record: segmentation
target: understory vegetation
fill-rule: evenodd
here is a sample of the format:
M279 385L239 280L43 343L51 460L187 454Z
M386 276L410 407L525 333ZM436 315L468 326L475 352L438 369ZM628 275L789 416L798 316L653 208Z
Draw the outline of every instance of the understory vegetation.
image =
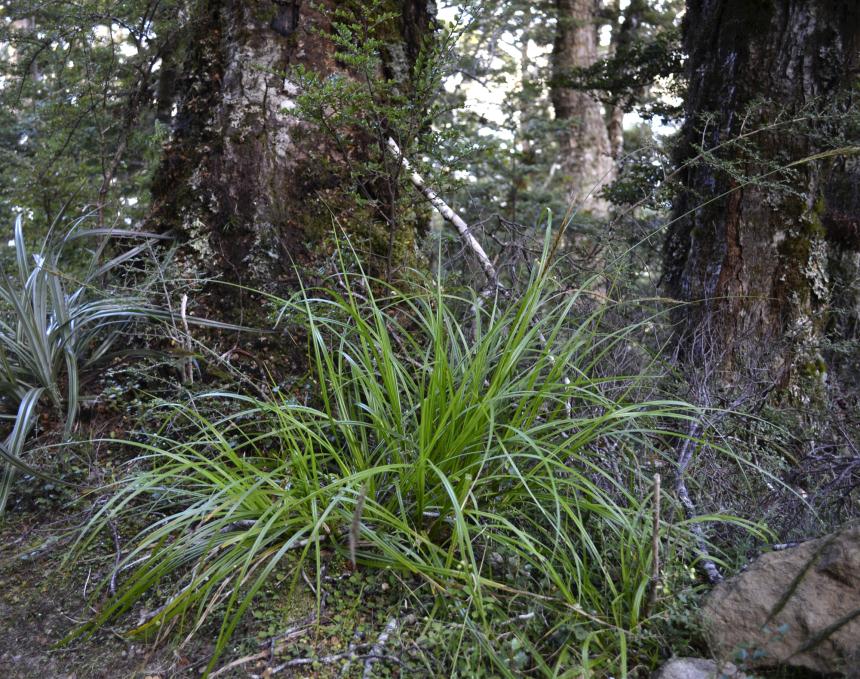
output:
M64 420L65 437L71 433L78 412L82 382L92 377L95 371L121 356L130 354L128 348L118 349L124 331L133 320L158 316L159 310L147 302L148 281L138 281L136 287L107 297L98 289L101 283L124 263L140 254L157 235L113 229L82 229L85 219L77 219L64 234L48 233L38 254L28 255L21 215L15 219L13 242L17 275L9 275L0 268L0 297L7 311L6 317L0 320L0 361L3 373L0 393L15 412L13 429L0 449L4 473L0 482L0 517L4 512L16 470L34 473L34 469L23 459L27 437L34 424L38 402L44 393L51 402L54 415ZM63 273L61 262L64 247L80 238L101 239L88 261L81 268L83 274L80 280L71 279ZM145 240L145 244L127 249L109 260L101 256L110 238Z
M513 299L482 299L443 291L437 279L403 292L358 273L342 277L343 290L305 290L293 300L277 302L284 323L300 325L309 337L314 393L306 403L279 392L264 400L237 393L201 393L188 403L163 403L164 423L158 433L144 436L132 473L93 518L87 530L90 539L111 520L143 511L157 519L142 531L117 567L131 572L90 625L101 625L128 611L159 582L172 582L164 604L133 630L196 629L212 614L223 617L210 670L260 589L285 560L295 571L284 593L291 597L307 562L320 607L323 566L337 556L355 568L393 570L414 581L433 598L437 615L464 626L468 646L479 644L499 672L511 674L510 660L498 651L492 625L498 617L545 620L550 636L513 632L523 651L518 662L536 663L545 674L622 671L659 652L644 640L656 643L672 600L695 585L689 574L698 559L690 522L661 493L653 475L671 463L678 424L701 416L691 405L661 396L648 382L659 380L659 368L643 346L636 375L614 374L607 366L649 320L613 329L603 319L615 311L557 277L545 251L526 288ZM753 529L737 518L699 515L694 522L729 521Z
M96 491L105 498L92 506L83 531L68 534L67 566L83 558L116 526L138 527L90 595L98 613L71 632L66 644L113 624L142 640L210 634L215 642L206 669L213 670L247 617L279 581L278 598L307 597L310 618L322 622L333 571L396 574L396 596L423 613L421 625L434 630L447 659L433 670L516 675L528 666L545 676L628 674L657 663L667 645L695 643L695 625L683 611L700 589L696 568L703 558L725 564L719 544L702 544L700 525L730 525L752 540L768 539L765 527L728 513L688 516L670 492L680 444L704 445L702 422L716 415L675 397L678 390L648 331L665 322L666 305L647 300L616 301L594 289L595 278L577 285L551 256L563 237L547 230L542 251L522 289L480 294L416 272L409 287L394 286L364 274L354 252L340 255L333 287L303 288L290 300L268 296L276 331L306 338L309 362L304 390L270 384L262 391L197 390L179 400L150 396L138 416L146 427L125 440L93 441L126 448L132 456L112 482ZM706 442L721 467L766 478L767 472L724 443ZM109 326L101 346L109 345L115 333ZM161 601L151 609L153 591Z

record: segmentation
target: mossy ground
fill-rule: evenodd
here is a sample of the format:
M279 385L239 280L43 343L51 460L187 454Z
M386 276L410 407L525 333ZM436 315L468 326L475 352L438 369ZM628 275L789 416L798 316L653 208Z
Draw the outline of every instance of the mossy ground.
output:
M0 674L8 679L87 678L146 676L145 668L152 664L160 665L164 660L154 657L150 648L138 642L125 640L111 630L103 630L89 640L62 647L56 646L75 626L90 615L85 590L93 586L93 578L101 577L111 562L108 553L96 553L64 570L60 564L68 540L61 537L74 524L71 516L57 517L38 510L9 516L3 526L0 536L3 546L0 552L0 615L4 622L5 633L0 636Z
M219 624L214 619L188 643L179 643L185 636L179 633L160 640L128 637L125 631L159 604L159 592L153 590L150 601L92 637L61 645L62 639L90 617L99 600L93 601L92 590L109 574L116 555L111 536L103 536L75 563L63 564L73 530L83 517L78 510L64 512L55 508L11 512L0 530L0 614L6 632L0 636L0 675L6 679L57 679L172 678L199 676L210 660ZM423 626L418 623L421 611L407 604L408 589L395 574L353 572L334 554L326 554L329 564L323 584L321 608L304 577L293 595L288 594L295 570L285 565L269 582L246 615L226 653L217 661L217 669L237 663L218 677L272 676L272 670L297 658L301 664L281 670L276 676L350 677L363 675L367 655L391 619L397 619L398 627L384 646L385 658L373 667L374 677L400 676L405 665L420 676L433 676L432 663L417 642ZM135 527L125 526L119 530L123 541L133 533ZM355 649L356 659L332 658Z
M136 452L129 447L108 442L124 438L146 421L147 401L129 390L120 395L106 379L96 405L84 414L87 428L79 434L80 443L54 448L47 446L33 463L50 474L60 477L69 486L20 476L0 531L0 615L5 633L0 636L0 678L5 679L167 679L199 676L211 659L220 624L218 612L186 643L187 630L174 630L158 639L133 638L126 633L169 597L168 586L154 588L140 606L91 637L62 643L79 625L90 619L108 594L93 595L109 576L117 558L117 544L125 556L136 534L153 517L141 514L131 523L116 526L116 535L103 533L73 561L64 561L78 532L106 497L101 487L119 477ZM392 618L399 622L384 647L385 658L372 667L372 676L437 676L438 655L444 655L450 630L428 622L432 596L426 596L428 608L421 608L424 589L421 582L408 582L392 572L356 572L335 550L322 553L324 566L319 599L313 566L307 562L297 579L295 560L282 564L269 580L242 621L225 653L217 660L216 670L232 665L218 677L264 677L293 659L301 663L276 672L278 677L360 677L364 673L366 657ZM43 421L41 445L57 441L56 427ZM144 376L142 388L153 387ZM347 657L353 650L356 656L351 662Z

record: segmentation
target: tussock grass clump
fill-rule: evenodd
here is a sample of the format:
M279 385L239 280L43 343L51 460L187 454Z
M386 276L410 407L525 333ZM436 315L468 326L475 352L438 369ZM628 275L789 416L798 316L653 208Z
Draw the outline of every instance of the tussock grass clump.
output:
M154 518L118 567L130 574L82 634L126 612L155 586L173 583L172 595L135 631L162 630L181 620L194 631L216 610L225 613L215 649L217 658L265 580L287 556L315 566L319 585L321 566L336 551L366 568L393 568L424 580L442 601L456 599L467 628L481 634L498 599L512 599L552 611L556 632L578 626L590 630L576 653L530 648L536 667L552 674L575 667L625 671L628 639L658 608L646 611L653 570L651 481L645 470L671 442L672 423L695 416L692 406L673 400L629 400L652 375L605 377L607 357L637 328L603 331L605 305L583 305L583 292L567 290L543 261L523 293L514 299L482 300L446 292L439 283L401 293L361 274L340 277L340 290L305 291L283 304L283 317L306 328L318 398L309 404L282 397L263 400L234 393L213 393L193 403L171 405L170 425L138 445L143 453L138 467L90 523L89 537L115 516L149 510ZM684 521L660 523L658 539L675 553L691 541ZM518 564L516 582L508 577L510 563ZM220 405L226 414L206 417Z

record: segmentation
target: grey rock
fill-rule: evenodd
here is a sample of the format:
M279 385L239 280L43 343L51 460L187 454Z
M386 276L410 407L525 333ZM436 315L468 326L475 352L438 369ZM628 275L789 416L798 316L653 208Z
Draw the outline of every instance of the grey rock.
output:
M714 660L698 658L674 658L667 663L654 675L652 679L747 679L745 674L739 671L736 666L730 663L719 664Z
M720 584L708 597L702 614L713 651L717 657L738 662L744 668L787 666L806 669L825 674L839 674L856 677L860 656L860 524L853 524L823 538L807 542L787 550L764 554L752 563L748 570Z

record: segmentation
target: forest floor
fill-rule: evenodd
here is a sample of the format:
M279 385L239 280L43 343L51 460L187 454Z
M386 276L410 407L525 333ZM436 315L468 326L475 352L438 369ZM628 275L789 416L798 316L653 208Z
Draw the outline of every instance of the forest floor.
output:
M219 624L211 623L185 643L181 634L162 639L140 640L123 633L149 613L145 606L128 613L114 626L103 627L91 637L60 643L96 611L92 591L110 575L117 553L110 535L103 536L73 563L63 563L81 520L81 513L50 507L10 511L0 530L0 613L5 633L0 636L0 677L6 679L165 679L199 676L211 658ZM426 641L433 638L418 626L419 615L404 609L403 584L395 575L352 573L344 563L326 578L321 610L308 584L300 583L293 596L286 596L293 573L286 567L257 598L254 607L247 612L227 651L215 663L217 677L362 677L377 648L380 658L370 669L370 677L386 677L407 674L433 676ZM390 633L382 645L378 644L387 629Z
M84 526L108 497L105 487L127 472L136 452L120 443L139 427L145 408L130 391L105 385L89 411L82 412L79 444L61 445L60 424L45 416L40 423L41 435L32 447L38 457L29 463L70 485L18 475L5 516L0 519L0 619L5 634L0 634L0 679L169 679L201 676L211 659L220 628L219 610L189 639L188 630L173 629L157 638L132 637L127 633L169 598L169 585L153 587L141 604L88 637L66 638L93 617L109 596L111 574L121 558L127 556L137 534L152 517L141 515L139 525L112 525L112 531L103 531L83 551L66 558ZM287 563L277 568L244 616L229 644L211 669L218 678L271 677L343 677L438 676L441 659L449 654L450 627L437 622L424 606L433 604L425 583L404 581L403 576L384 571L356 572L336 553L323 551L322 582L316 583L312 565L298 572ZM115 578L114 586L120 590L128 570ZM321 584L319 601L315 593Z
M77 642L61 648L56 645L89 613L85 593L92 566L84 563L76 564L68 574L60 564L69 539L58 536L68 530L67 521L51 519L39 511L7 516L0 538L3 547L0 556L0 618L4 620L5 633L0 636L0 674L11 679L80 679L92 677L133 677L148 664L148 650L142 645L127 641L108 631L103 631L85 642Z

